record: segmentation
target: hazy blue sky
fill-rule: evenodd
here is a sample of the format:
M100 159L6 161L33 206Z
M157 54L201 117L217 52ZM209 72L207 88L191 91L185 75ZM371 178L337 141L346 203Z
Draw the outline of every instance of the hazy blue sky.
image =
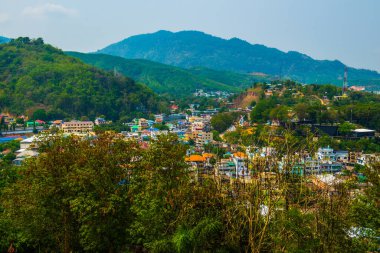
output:
M285 51L293 50L305 53L316 59L338 59L353 67L366 68L380 71L380 0L132 0L109 0L105 1L91 0L0 0L0 35L11 37L23 36L42 37L48 42L65 50L94 51L132 35L154 32L158 30L198 30L225 38L238 37L253 43L262 44Z

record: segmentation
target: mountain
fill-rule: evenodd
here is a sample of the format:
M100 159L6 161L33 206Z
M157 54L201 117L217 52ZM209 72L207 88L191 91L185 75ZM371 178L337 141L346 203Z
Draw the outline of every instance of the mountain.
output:
M156 95L147 87L136 83L131 79L119 76L115 77L111 73L97 69L92 66L83 63L78 59L66 55L60 50L43 43L42 39L32 40L28 38L19 38L6 44L0 45L0 112L9 112L15 114L31 113L37 109L45 109L49 118L78 118L82 116L93 118L100 115L104 115L109 119L116 120L122 118L131 118L135 116L141 116L151 112L156 112L159 105L159 101Z
M10 41L10 39L5 37L0 36L0 44L6 43Z
M304 54L298 52L292 51L286 53L274 48L270 48L263 45L251 44L245 41L235 38L227 40L196 31L184 31L175 33L167 31L160 31L155 33L133 36L119 42L106 47L97 52L100 53L135 59L145 59L185 68L199 67L200 66L218 70L224 70L245 73L263 73L281 78L290 78L305 83L329 83L341 85L345 66L341 61L316 60ZM350 84L375 85L380 85L380 74L375 71L360 69L348 68Z
M232 73L224 71L217 71L209 69L199 68L188 70L147 60L135 59L125 59L125 58L101 54L86 54L75 52L65 52L69 55L80 59L86 63L105 70L114 70L145 84L154 91L160 93L167 93L173 95L177 95L184 96L193 93L196 89L215 90L219 90L233 92L238 92L245 88L250 86L261 78L248 75Z

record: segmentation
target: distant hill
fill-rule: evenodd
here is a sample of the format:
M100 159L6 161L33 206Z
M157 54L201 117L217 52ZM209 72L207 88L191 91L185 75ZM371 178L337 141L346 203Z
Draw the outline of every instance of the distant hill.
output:
M115 77L110 73L90 66L73 57L67 56L60 50L43 43L42 39L32 40L28 38L19 38L8 43L0 45L0 112L10 112L16 114L23 114L41 108L46 110L49 118L78 118L82 116L93 118L100 115L104 115L109 119L130 118L145 115L151 112L156 112L159 105L159 98L147 87L136 83L131 79L124 77Z
M0 36L0 44L6 43L10 41L10 39L5 37Z
M86 63L107 70L115 70L124 75L132 78L147 85L154 91L160 93L165 93L184 96L193 93L196 89L215 90L220 90L232 92L238 92L247 87L251 86L254 82L262 79L262 77L258 77L242 74L233 73L224 71L218 71L202 68L184 69L147 60L135 59L125 59L125 58L101 54L86 54L74 52L66 52L67 54L80 59Z
M341 86L345 66L341 61L316 60L304 54L292 51L286 53L274 48L270 48L263 45L254 45L242 40L235 38L227 40L196 31L185 31L174 33L167 31L160 31L155 33L133 36L98 51L100 53L124 57L134 59L145 59L185 68L199 67L200 66L218 70L225 70L243 73L249 73L258 72L263 73L281 78L288 78L305 83L330 83ZM376 86L380 85L380 74L375 71L360 69L349 68L349 83L371 86Z

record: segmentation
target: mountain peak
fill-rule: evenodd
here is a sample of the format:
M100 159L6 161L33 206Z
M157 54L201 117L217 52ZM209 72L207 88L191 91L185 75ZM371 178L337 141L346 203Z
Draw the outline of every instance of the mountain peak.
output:
M339 78L344 71L344 64L340 62L324 60L316 60L307 55L294 51L284 52L274 48L270 48L264 45L252 44L238 38L225 39L198 31L186 31L172 32L163 30L150 34L146 34L133 36L98 51L100 53L118 56L133 59L145 59L176 66L184 68L190 68L199 66L219 70L246 73L258 72L280 77L287 77L303 83L330 83L341 85ZM373 83L373 80L380 85L380 74L374 71L362 70L350 68L350 81L359 84Z
M1 36L0 37L0 44L9 42L11 39Z

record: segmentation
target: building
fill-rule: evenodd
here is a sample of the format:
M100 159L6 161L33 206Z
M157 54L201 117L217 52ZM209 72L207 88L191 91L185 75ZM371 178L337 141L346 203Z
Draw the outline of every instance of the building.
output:
M203 131L203 130L205 126L205 124L204 123L200 121L195 121L197 122L193 122L191 127L192 131L192 132Z
M235 172L235 177L238 178L238 177L241 178L250 177L250 175L249 171L247 167L247 158L248 158L246 154L242 152L237 152L232 154L232 161L234 162L236 171Z
M63 132L65 133L82 134L91 132L93 130L94 124L92 121L72 121L68 122L64 122L61 127Z
M364 166L367 165L374 163L380 162L380 155L378 154L361 154L357 159L357 164Z
M349 87L349 90L356 91L364 91L365 89L365 87L363 86L353 86Z
M20 150L25 150L31 148L37 148L37 140L35 136L32 136L32 137L25 139L21 141L20 142Z
M335 161L336 160L336 156L333 149L328 146L328 147L323 148L319 148L318 151L317 156L318 154L318 160L325 162L331 161Z
M155 116L155 123L162 123L164 120L165 115L163 114L158 114L156 115Z
M99 125L106 124L107 123L105 119L103 118L96 118L95 121L95 125Z
M147 129L149 128L149 124L148 120L144 119L145 118L140 118L138 121L139 131L142 131L143 129Z
M356 129L352 131L354 137L361 138L374 138L375 136L375 130L365 129Z
M197 146L204 146L202 145L207 144L211 142L212 142L213 138L213 133L211 132L198 132L197 135L195 142L196 142Z
M26 158L28 158L38 156L38 140L35 135L31 137L20 141L20 149L15 152L16 156L16 160L15 158L12 162L13 165L19 166L22 165L22 164Z
M335 153L335 157L336 161L346 163L350 162L349 161L349 152L347 151L336 151Z

